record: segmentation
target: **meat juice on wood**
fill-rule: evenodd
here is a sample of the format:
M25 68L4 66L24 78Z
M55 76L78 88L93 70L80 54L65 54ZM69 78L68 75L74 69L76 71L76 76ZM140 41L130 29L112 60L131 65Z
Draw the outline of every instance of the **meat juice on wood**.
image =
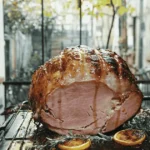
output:
M108 132L115 129L126 121L134 115L136 114L141 105L142 99L142 93L138 88L135 82L136 80L134 76L130 71L125 61L118 55L116 53L109 50L102 50L92 49L88 47L84 46L77 46L64 49L59 56L54 57L48 61L35 72L32 77L32 81L29 94L29 98L35 119L41 122L46 125L49 129L61 134L67 134L71 131L76 134L95 134L99 132ZM77 121L80 125L76 124Z

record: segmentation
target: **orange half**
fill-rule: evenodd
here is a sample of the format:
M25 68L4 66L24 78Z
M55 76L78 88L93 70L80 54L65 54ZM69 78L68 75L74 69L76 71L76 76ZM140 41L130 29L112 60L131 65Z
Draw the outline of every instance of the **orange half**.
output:
M114 140L115 141L120 144L128 146L131 146L140 144L144 141L146 137L145 133L141 130L133 129L125 129L127 130L122 130L116 133L113 138Z
M85 140L77 138L76 139L72 139L64 142L65 143L58 144L58 148L62 150L84 150L90 147L91 144L91 140L89 139Z

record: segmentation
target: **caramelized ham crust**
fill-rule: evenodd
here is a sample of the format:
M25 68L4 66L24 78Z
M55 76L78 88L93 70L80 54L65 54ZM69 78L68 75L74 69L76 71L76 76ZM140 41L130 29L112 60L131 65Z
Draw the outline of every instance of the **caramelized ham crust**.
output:
M125 61L119 56L116 53L109 50L102 50L92 49L88 47L84 46L79 46L77 47L72 47L64 49L59 56L53 58L48 61L36 71L33 75L29 93L29 98L35 119L41 122L45 125L50 129L60 134L67 134L71 132L75 134L97 134L99 131L104 133L115 129L137 113L141 105L142 99L142 93L138 88L135 82L135 78L129 69Z

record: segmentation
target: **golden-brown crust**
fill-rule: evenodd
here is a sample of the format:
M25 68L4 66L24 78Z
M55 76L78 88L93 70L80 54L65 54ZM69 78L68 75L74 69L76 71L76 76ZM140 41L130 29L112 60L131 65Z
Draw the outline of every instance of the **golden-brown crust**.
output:
M71 84L72 83L77 82L81 82L85 81L94 80L97 82L101 82L106 84L108 87L116 92L121 94L129 90L138 90L138 89L135 83L135 79L131 72L130 71L125 61L119 56L116 53L109 50L98 50L83 46L78 46L80 47L72 47L64 49L59 56L53 58L48 61L42 66L37 70L35 72L32 77L32 82L30 87L29 96L29 100L31 103L34 112L38 108L36 107L40 107L43 102L44 104L46 100L46 96L54 90L62 86ZM130 89L131 87L132 85L132 89Z

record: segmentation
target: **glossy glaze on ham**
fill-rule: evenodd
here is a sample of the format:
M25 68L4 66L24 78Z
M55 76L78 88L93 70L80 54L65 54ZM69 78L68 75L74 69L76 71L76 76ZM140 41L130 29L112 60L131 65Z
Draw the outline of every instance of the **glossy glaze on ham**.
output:
M136 79L130 71L125 61L118 55L116 53L109 50L102 50L92 49L88 47L84 46L79 46L75 47L70 47L63 50L60 55L53 58L48 61L35 72L32 77L32 82L30 88L29 94L29 98L35 119L41 122L51 130L56 132L60 134L66 134L70 133L79 134L96 134L99 132L105 133L111 131L115 129L121 125L130 118L137 113L141 105L142 99L142 94L135 83Z

